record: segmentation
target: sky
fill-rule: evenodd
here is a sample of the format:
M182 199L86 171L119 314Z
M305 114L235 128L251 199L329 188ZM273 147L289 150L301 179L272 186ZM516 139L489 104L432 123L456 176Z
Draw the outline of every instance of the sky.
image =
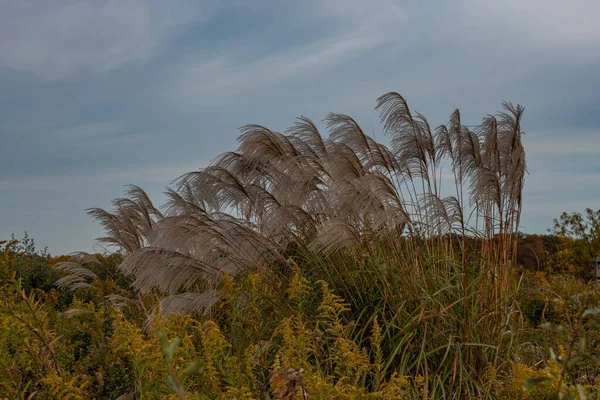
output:
M410 108L425 115L433 126L446 123L453 110L459 107L464 123L476 126L485 115L499 111L503 100L526 106L523 128L528 161L521 231L542 234L562 211L580 212L587 208L600 209L600 26L600 4L597 0L411 1L249 1L130 1L0 0L0 238L21 237L26 230L39 247L47 246L51 254L102 250L93 240L103 232L84 212L89 207L110 208L112 199L122 196L126 184L141 185L158 205L162 203L164 188L181 174L207 166L219 153L237 149L238 127L255 122L281 132L302 115L321 122L329 111L351 115L380 141L384 135L374 106L377 96L393 90L407 98Z

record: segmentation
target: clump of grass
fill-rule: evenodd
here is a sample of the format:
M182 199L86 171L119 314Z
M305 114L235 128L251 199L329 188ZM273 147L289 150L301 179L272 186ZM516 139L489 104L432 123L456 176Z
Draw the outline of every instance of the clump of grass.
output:
M91 209L89 214L103 225L107 235L100 241L117 247L126 255L119 269L132 278L132 285L142 296L151 293L161 296L163 309L219 317L219 304L223 304L224 275L238 279L259 273L270 294L262 297L251 291L237 308L260 315L255 297L262 299L260 306L280 318L300 312L319 314L314 300L307 300L303 310L295 309L298 295L290 296L285 289L299 267L308 286L321 282L347 303L348 313L337 329L343 325L353 350L374 348L378 362L377 374L354 375L352 383L376 393L384 382L404 376L421 377L423 397L466 398L493 396L490 375L504 374L521 325L514 297L519 282L514 271L526 163L521 138L523 107L504 102L504 111L485 118L474 130L463 124L459 110L452 112L448 123L433 129L423 115L411 111L405 99L397 93L387 93L376 100L384 132L390 137L389 146L375 141L349 115L329 114L324 120L330 135L324 138L311 120L302 116L283 134L255 124L242 127L238 150L220 155L208 168L182 175L167 192L168 200L163 209L156 208L142 189L132 186L123 199L114 200L114 210ZM251 340L231 327L231 339L243 344ZM252 338L264 339L265 332L255 326ZM379 332L374 345L371 340L374 325ZM80 277L86 278L85 269L75 268Z

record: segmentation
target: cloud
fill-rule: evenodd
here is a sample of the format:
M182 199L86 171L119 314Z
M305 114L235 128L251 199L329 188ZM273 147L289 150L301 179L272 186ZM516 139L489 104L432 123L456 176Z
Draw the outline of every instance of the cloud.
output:
M338 1L324 3L323 10L327 18L328 33L316 40L290 47L277 48L266 54L260 51L255 43L248 43L230 48L220 49L218 53L202 54L184 58L170 75L176 78L167 82L166 87L175 97L184 102L191 101L205 105L214 104L215 101L226 101L252 89L275 85L287 80L296 79L346 64L397 39L393 33L396 26L406 21L407 14L400 8L392 4L387 8L366 7L360 2L343 3ZM256 54L252 54L253 47L257 47Z
M383 36L371 34L360 37L341 38L336 41L327 41L320 44L308 46L247 63L232 59L221 59L183 67L178 77L180 81L178 92L185 97L205 97L209 103L219 100L230 98L254 88L276 84L281 81L296 76L309 74L314 71L329 68L358 56L365 51L381 45L384 41Z
M61 242L71 250L93 236L76 228L86 217L82 210L77 223L71 213L95 204L110 206L110 199L121 195L122 185L134 182L159 196L163 187L180 174L202 167L202 161L235 147L236 128L246 123L260 123L279 131L293 123L293 117L304 114L318 121L329 111L348 113L379 140L385 142L374 106L376 97L392 89L407 97L412 110L425 113L433 127L446 122L453 109L460 108L466 124L477 124L486 113L497 111L503 99L527 105L524 123L528 168L524 220L530 231L543 230L564 208L576 211L597 202L599 181L596 149L600 148L598 109L600 26L594 19L600 11L600 3L590 0L542 0L493 2L478 0L415 2L345 0L289 2L283 3L269 0L213 2L138 0L119 1L111 0L0 0L0 90L4 95L0 109L0 154L0 200L13 207L0 216L2 223L19 208L19 215L7 229L17 231L34 226L46 226L42 239L60 246L54 230L57 223L70 232ZM36 215L34 211L60 208L65 215L49 222Z
M432 3L427 6L383 1L375 5L367 2L339 0L316 3L290 12L297 16L298 34L291 46L268 47L280 37L267 36L258 38L250 34L246 40L226 41L215 51L203 51L177 60L164 84L164 97L184 107L212 107L239 102L238 96L251 93L263 98L289 84L301 89L300 80L320 81L330 91L326 97L364 97L365 90L371 93L375 86L385 86L387 90L413 91L410 99L426 98L429 104L452 93L494 97L494 107L529 81L536 81L526 100L535 96L536 105L557 103L546 91L566 82L575 66L588 64L600 56L596 49L600 44L600 25L587 15L580 24L576 16L580 11L566 3L532 1L536 7L514 0L491 5L484 1L466 0L456 3ZM583 9L596 10L600 5L588 0L575 0ZM545 75L564 76L559 82L544 82ZM321 34L314 38L309 27L317 26ZM570 96L570 91L561 89L563 96ZM338 76L337 69L344 75L344 79ZM298 95L306 94L298 89Z
M478 20L497 19L512 28L514 32L519 32L523 34L522 40L534 40L539 43L544 43L556 47L581 47L598 44L600 40L600 24L598 24L597 17L600 13L600 3L595 0L574 0L567 2L560 0L507 0L500 2L493 2L482 0L471 0L464 3L471 13L476 15Z
M200 17L200 11L183 2L172 8L142 0L118 1L75 1L65 0L46 2L23 0L3 3L0 19L0 67L29 72L47 81L59 80L80 71L99 73L121 68L127 65L143 63L152 58L163 44L190 22Z

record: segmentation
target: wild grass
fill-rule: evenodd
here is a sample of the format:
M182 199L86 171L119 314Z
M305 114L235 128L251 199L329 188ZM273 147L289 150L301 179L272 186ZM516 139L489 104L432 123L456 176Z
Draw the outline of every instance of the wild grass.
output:
M456 109L445 124L433 129L424 116L411 111L399 93L386 93L376 103L389 144L377 143L348 115L330 114L325 118L326 138L309 118L301 117L283 134L255 124L242 127L238 150L220 155L206 168L180 176L167 191L167 203L157 208L141 188L130 185L124 197L113 201L113 210L89 209L89 214L103 226L106 234L100 241L123 255L116 272L83 252L55 267L63 276L55 282L58 288L103 298L94 305L75 297L70 310L43 326L51 339L67 327L87 327L100 360L86 354L78 364L67 347L57 347L55 360L73 360L53 367L58 376L44 384L56 392L72 393L76 382L97 388L94 396L159 397L192 398L349 398L529 398L575 393L571 364L584 351L575 345L591 319L599 297L591 290L585 304L577 304L577 320L563 330L569 334L560 342L543 339L565 354L548 364L543 347L532 340L530 321L546 321L554 301L582 297L564 293L542 278L543 293L516 267L517 247L526 168L525 152L521 143L523 107L504 102L502 112L484 117L480 125L468 128ZM7 299L19 297L18 279L3 289ZM10 323L19 328L10 343L29 330L13 315ZM85 367L97 375L78 379L75 372ZM33 392L18 383L11 382L19 396ZM530 377L541 385L525 392L521 390ZM50 364L31 370L43 377ZM23 358L23 365L35 365L35 359ZM22 312L34 315L39 311L23 308ZM524 349L534 349L534 355L524 355ZM597 375L589 365L587 377ZM552 332L563 319L555 319ZM5 251L6 264L13 253Z
M286 314L289 300L278 288L292 276L290 264L299 265L303 275L311 282L324 281L349 304L353 341L368 348L373 322L377 319L382 338L378 355L385 361L377 379L364 383L375 392L379 381L394 374L424 377L426 394L451 398L492 396L484 375L506 372L510 353L521 325L514 296L519 281L514 268L526 165L521 126L524 107L503 103L503 112L485 117L477 128L466 127L456 109L446 124L433 129L423 115L411 111L405 99L397 93L387 93L376 100L384 132L389 136L390 147L375 141L349 115L329 114L324 121L330 135L323 137L314 122L302 116L283 134L255 124L242 127L238 151L221 154L207 168L185 174L167 191L168 201L162 209L156 208L141 188L131 186L125 198L114 200L114 210L90 209L89 214L103 225L107 235L99 241L115 246L126 255L120 267L140 293L159 293L163 310L217 315L223 272L235 277L266 270L275 296L275 311ZM62 268L76 274L59 282L64 286L83 285L84 270L66 264Z

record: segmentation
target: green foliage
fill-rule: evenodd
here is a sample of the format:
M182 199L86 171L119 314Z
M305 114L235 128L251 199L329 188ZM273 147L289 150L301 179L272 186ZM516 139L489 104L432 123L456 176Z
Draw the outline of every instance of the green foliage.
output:
M587 208L584 215L577 213L573 213L569 214L564 211L559 218L554 220L554 226L551 232L561 238L561 243L560 250L553 261L552 267L557 271L563 272L567 272L586 280L592 279L596 257L600 255L600 210L595 211Z
M465 240L466 258L460 246L449 250L441 239L420 243L428 253L409 253L413 240L371 241L351 251L319 257L296 248L280 276L265 268L234 277L223 272L219 285L221 299L213 311L200 315L162 314L159 293L141 293L130 288L130 279L118 271L121 255L97 256L88 267L92 277L76 291L57 291L51 284L63 275L52 267L69 259L36 252L33 240L0 242L0 397L27 399L106 399L127 396L132 399L400 399L457 397L511 399L597 399L600 387L600 292L577 271L590 261L597 244L598 214L588 211L587 218L565 214L556 223L554 236L521 236L518 260L528 273L510 269L501 284L489 277L502 276L485 259L486 246L496 246L496 242Z
M584 320L589 319L600 314L600 308L585 309L581 314L575 316L577 320L568 332L564 326L547 323L541 324L540 328L550 332L554 336L566 339L566 347L560 344L560 352L556 352L553 347L549 347L549 355L553 368L549 368L549 375L530 378L524 383L523 390L527 391L538 388L543 383L550 383L555 395L559 398L580 399L587 399L589 390L576 379L571 379L575 373L581 373L583 368L575 369L586 360L597 367L600 361L597 356L598 347L596 346L590 350L587 345L587 334ZM600 325L596 319L592 325L596 331Z
M448 123L433 131L423 115L411 113L403 96L389 92L377 100L385 132L391 136L391 149L367 136L350 116L331 113L326 120L331 137L324 139L311 121L303 117L284 135L253 124L242 128L239 150L219 156L209 168L181 176L175 189L169 191L164 214L140 188L131 186L110 212L95 207L88 212L106 228L103 243L118 247L119 254L52 257L26 235L22 241L0 242L0 398L79 399L436 399L441 398L504 399L597 398L600 375L599 290L586 282L600 245L600 211L561 215L549 236L519 234L526 163L521 138L523 107L505 103L503 113L486 117L475 131L462 123L458 109ZM442 198L442 171L453 173L455 196Z

